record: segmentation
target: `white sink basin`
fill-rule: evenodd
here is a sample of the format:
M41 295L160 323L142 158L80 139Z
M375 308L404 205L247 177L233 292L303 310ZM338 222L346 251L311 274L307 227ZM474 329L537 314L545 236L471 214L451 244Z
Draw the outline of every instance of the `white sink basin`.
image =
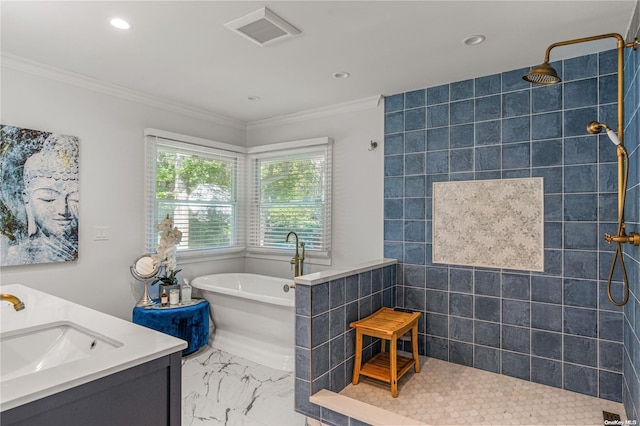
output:
M123 345L121 343L101 336L71 322L66 321L0 334L0 346L2 353L0 360L0 382L53 367L97 354L112 350Z

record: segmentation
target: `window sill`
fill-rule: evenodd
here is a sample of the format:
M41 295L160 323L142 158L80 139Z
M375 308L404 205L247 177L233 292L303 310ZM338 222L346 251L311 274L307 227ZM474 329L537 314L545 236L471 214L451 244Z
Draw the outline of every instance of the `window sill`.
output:
M184 264L195 263L212 260L221 260L245 257L246 247L233 247L235 248L230 248L202 250L196 250L184 252L178 252L177 257L179 263Z
M295 252L290 250L257 249L253 248L251 249L247 249L245 256L247 258L253 258L278 261L289 262L295 254ZM304 264L310 264L327 266L331 266L331 258L328 252L324 252L320 253L316 252L311 253L306 251L305 256Z

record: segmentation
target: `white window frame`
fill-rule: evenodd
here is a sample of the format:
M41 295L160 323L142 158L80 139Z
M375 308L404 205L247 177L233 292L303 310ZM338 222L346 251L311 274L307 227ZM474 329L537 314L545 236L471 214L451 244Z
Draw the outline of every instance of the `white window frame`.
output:
M245 163L246 159L245 148L213 141L176 134L155 129L145 129L145 223L144 232L145 250L152 253L156 251L157 233L154 228L158 220L157 215L159 203L156 198L156 167L158 146L168 147L191 152L220 157L225 157L235 162L234 173L233 192L235 197L234 204L234 232L232 244L228 246L193 249L178 249L177 256L182 262L189 258L218 257L222 255L232 255L244 252L245 248L245 242L246 214L244 204L244 191Z

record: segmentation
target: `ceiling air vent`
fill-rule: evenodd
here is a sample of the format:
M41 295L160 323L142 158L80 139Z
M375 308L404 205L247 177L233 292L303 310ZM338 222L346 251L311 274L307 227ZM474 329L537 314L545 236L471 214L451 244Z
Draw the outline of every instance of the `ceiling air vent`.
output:
M265 7L242 17L234 20L224 25L228 28L257 44L261 46L265 46L277 40L300 34L299 30L287 22Z

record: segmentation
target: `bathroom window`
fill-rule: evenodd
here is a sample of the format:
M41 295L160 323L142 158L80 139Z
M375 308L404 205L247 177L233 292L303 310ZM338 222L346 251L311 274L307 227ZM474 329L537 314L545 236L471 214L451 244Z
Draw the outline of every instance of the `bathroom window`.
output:
M176 226L182 233L182 240L178 247L178 253L184 255L204 254L232 249L244 249L243 215L240 201L243 173L244 153L179 141L147 134L147 174L146 251L154 252L159 239L154 226L168 215L172 217Z
M294 248L294 244L284 242L289 231L295 231L298 235L300 242L304 242L307 253L329 257L331 241L331 162L332 142L328 137L304 141L264 146L249 150L249 161L251 168L249 199L250 210L248 247L250 251L265 251L274 253L280 250Z

